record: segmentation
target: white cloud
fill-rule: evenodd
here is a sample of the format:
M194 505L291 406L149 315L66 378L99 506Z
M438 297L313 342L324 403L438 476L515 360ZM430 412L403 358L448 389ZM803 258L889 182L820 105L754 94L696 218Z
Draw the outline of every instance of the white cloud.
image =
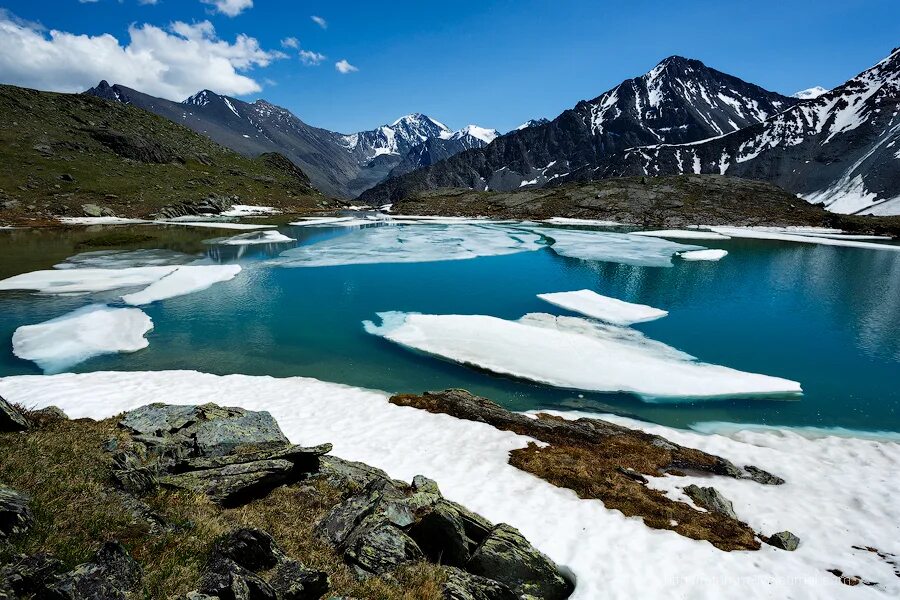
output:
M328 58L324 55L313 51L304 50L299 51L299 56L302 63L307 66L318 66L322 62Z
M200 0L205 4L213 5L216 11L230 17L234 17L246 10L253 7L253 0Z
M287 37L281 41L281 46L285 48L290 48L295 49L299 48L299 40L295 37Z
M320 16L310 16L311 20L313 21L323 29L327 29L328 25L326 19Z
M335 69L342 74L346 74L360 70L353 65L349 63L345 58L335 63Z
M0 81L16 85L63 92L80 92L104 79L172 100L180 100L205 87L222 94L243 95L260 91L261 87L256 80L239 72L269 65L274 60L287 57L282 52L263 50L256 39L242 34L237 36L233 43L218 39L213 25L207 21L191 24L175 21L167 30L149 24L129 26L130 43L124 44L108 33L94 36L76 34L55 30L45 32L38 26L21 21L0 10Z

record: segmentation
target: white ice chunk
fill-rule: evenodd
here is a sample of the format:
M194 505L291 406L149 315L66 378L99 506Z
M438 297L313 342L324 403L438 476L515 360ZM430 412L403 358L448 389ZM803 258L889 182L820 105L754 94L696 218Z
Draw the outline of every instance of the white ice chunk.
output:
M670 239L716 240L724 240L731 239L727 236L715 232L699 230L656 230L652 231L637 231L629 233L633 235L665 238Z
M553 218L546 219L542 222L557 225L592 226L597 227L610 227L621 226L624 224L618 222L606 220L585 219L560 217L551 217Z
M177 266L149 266L118 269L83 268L37 271L19 275L0 281L0 290L32 290L44 293L64 294L98 292L130 287L149 285L174 271Z
M228 210L224 211L219 215L230 217L259 216L264 215L273 215L281 212L273 207L235 204Z
M35 409L57 405L73 418L105 418L157 401L194 406L208 402L271 412L290 441L307 445L332 442L333 455L383 468L391 477L408 481L420 473L436 479L444 496L493 521L509 523L555 562L571 569L578 582L571 600L595 600L599 598L670 598L676 585L678 598L746 600L886 599L900 597L900 582L889 565L870 552L852 550L852 546L869 546L897 554L900 517L900 444L836 437L811 440L788 431L746 432L730 435L705 435L620 417L600 416L722 457L738 465L754 465L786 478L786 485L769 486L723 477L683 477L681 484L713 485L732 501L739 516L755 530L768 533L789 529L802 539L797 552L786 552L764 545L756 552L723 552L707 542L689 539L674 532L648 528L639 518L627 517L596 500L585 499L508 464L510 451L524 448L532 439L483 424L388 403L388 394L298 377L280 378L238 375L218 376L187 371L115 372L0 378L0 396ZM824 569L835 568L879 583L879 587L847 587ZM553 413L568 418L599 415Z
M130 305L143 305L204 290L210 287L216 283L228 281L234 278L241 270L240 265L204 265L200 266L182 266L152 284L142 291L126 295L121 298Z
M54 269L76 269L91 268L118 269L151 266L181 265L198 260L196 256L174 251L161 249L140 249L131 251L115 250L109 250L85 252L67 258L64 262L54 265Z
M801 243L858 248L877 250L900 251L900 244L866 242L852 239L840 238L834 233L827 237L813 233L803 234L798 234L762 229L731 227L712 227L714 231L736 238L788 241Z
M679 254L679 257L684 260L691 261L718 261L727 256L728 251L721 249L707 249L705 250L701 250L684 252Z
M138 308L111 308L105 305L93 305L82 308L58 318L38 324L19 327L12 336L13 352L17 357L34 362L47 373L57 373L94 356L120 352L134 352L148 346L148 342L143 336L153 328L152 319Z
M554 240L552 248L558 255L585 260L592 260L623 263L632 265L666 267L672 266L671 258L673 254L687 251L704 249L698 246L687 245L656 238L609 232L550 228L537 230Z
M368 320L364 324L366 331L410 348L496 373L509 375L558 387L603 392L632 392L647 399L720 398L740 396L774 396L797 395L802 391L799 383L780 378L743 372L726 367L700 362L693 357L627 328L603 325L583 319L532 313L515 322L483 315L429 315L395 312L379 313L384 324L377 326Z
M626 325L655 320L666 316L669 312L646 305L631 303L598 294L588 289L578 291L540 294L539 298L559 307L610 323L621 325Z
M494 256L536 250L544 247L538 234L525 230L489 225L432 225L428 226L368 228L283 252L277 260L279 264L291 267L313 267L358 264L423 262L468 259L484 256Z
M326 225L355 220L358 218L349 216L347 217L305 217L298 221L289 223L289 225L296 226L307 226Z
M277 231L271 230L242 234L222 240L212 240L209 242L225 245L233 245L237 246L282 243L287 243L297 241L293 238L291 238Z

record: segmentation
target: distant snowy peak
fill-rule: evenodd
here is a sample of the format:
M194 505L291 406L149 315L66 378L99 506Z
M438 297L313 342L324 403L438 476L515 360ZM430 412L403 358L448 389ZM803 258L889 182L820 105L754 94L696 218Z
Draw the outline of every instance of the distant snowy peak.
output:
M219 96L210 90L203 90L184 100L182 103L186 105L197 106L205 106L215 99L219 98Z
M500 135L496 129L489 129L474 125L469 125L464 128L454 133L452 138L457 139L468 137L474 138L488 144L490 143Z
M529 128L547 124L551 121L545 118L541 118L539 119L531 119L517 127L515 131L521 131L521 130Z
M817 98L822 95L831 90L829 90L820 86L815 86L810 88L799 91L792 95L792 97L802 100L808 100Z

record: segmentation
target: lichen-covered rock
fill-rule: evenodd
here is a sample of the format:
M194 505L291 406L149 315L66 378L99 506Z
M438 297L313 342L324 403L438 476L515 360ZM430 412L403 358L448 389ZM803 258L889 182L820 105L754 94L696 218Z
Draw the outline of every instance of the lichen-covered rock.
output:
M30 527L33 521L28 497L16 491L0 485L0 540L10 536L24 534Z
M449 567L445 569L447 579L443 586L442 595L445 600L518 600L516 594L507 586L497 581L469 573L461 569Z
M292 560L285 560L275 567L271 575L269 583L276 593L279 600L317 600L326 594L330 586L330 582L326 572L306 568L299 562Z
M462 516L453 504L445 500L440 500L422 517L409 529L409 533L429 560L452 566L463 567L470 558L470 541L466 534L464 522Z
M223 600L277 600L277 595L270 585L264 581L261 577L224 556L214 554L207 563L204 571L199 590L200 598L204 595Z
M783 531L775 534L766 539L766 543L777 548L788 551L794 551L799 547L800 541L799 537L798 537L789 531Z
M785 483L784 479L752 465L748 465L743 468L747 474L743 477L764 485L781 485Z
M30 421L36 426L45 426L56 422L69 420L69 418L63 410L56 406L50 406L44 408L31 411L29 415Z
M469 572L500 582L507 586L522 599L561 600L567 598L575 588L562 574L557 566L547 557L532 546L517 529L505 524L498 524L477 549L466 566Z
M39 593L55 578L56 574L62 571L62 562L47 554L36 554L31 556L25 555L19 555L12 558L7 564L0 566L0 598L4 598L4 590L9 598L34 596L39 597Z
M375 480L389 480L388 476L384 471L359 462L349 461L333 456L323 456L320 461L320 476L336 487L343 489L354 488L358 491L363 489Z
M80 565L73 570L62 575L39 596L51 600L125 600L140 587L142 572L140 567L131 557L122 545L115 541L104 543L91 562Z
M386 522L381 522L375 517L369 517L373 525L364 524L353 533L348 541L345 556L351 564L357 568L364 574L373 574L378 575L388 572L405 563L423 559L423 555L416 542L400 529Z
M684 492L698 505L706 510L724 515L733 519L739 520L733 508L732 503L713 487L702 487L692 484L684 487Z
M126 413L119 424L137 435L147 438L158 438L168 443L190 448L189 456L213 457L226 455L241 447L248 446L260 448L269 448L287 445L288 441L271 415L267 412L248 411L240 408L224 408L211 404L199 406L182 406L158 404L151 404Z
M18 408L14 407L0 396L0 432L4 432L23 431L29 429L29 423L27 419Z
M240 528L219 539L214 546L213 553L231 560L244 568L254 572L274 568L285 556L275 542L271 535L258 529L252 528Z

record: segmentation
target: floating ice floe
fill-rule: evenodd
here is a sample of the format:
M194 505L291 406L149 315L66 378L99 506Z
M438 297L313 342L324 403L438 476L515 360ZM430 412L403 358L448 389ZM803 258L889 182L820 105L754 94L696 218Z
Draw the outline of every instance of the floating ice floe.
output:
M797 395L802 391L799 383L781 378L744 372L703 362L660 342L648 339L639 332L626 328L601 324L574 317L557 317L547 314L529 314L514 322L483 315L430 315L396 312L377 313L382 320L380 327L369 321L364 322L365 331L407 347L463 364L558 387L601 392L627 392L636 394L650 401L755 396L771 397Z
M148 346L148 342L143 336L153 328L152 319L138 308L111 308L105 305L91 305L54 319L38 324L19 327L12 336L13 353L20 358L34 362L47 373L57 373L92 357L104 354L134 352Z
M651 306L626 302L618 299L600 295L587 289L577 291L539 294L538 298L556 306L613 324L626 325L655 320L666 316L668 312Z
M314 267L359 264L424 262L469 259L484 256L495 256L537 250L544 247L541 243L541 236L531 231L485 225L433 225L429 226L370 228L285 251L274 262L289 267Z
M22 274L0 281L0 290L31 290L43 293L58 294L87 293L148 285L173 272L178 266L148 266L117 269L93 268L79 268L38 271Z
M147 224L152 222L147 220L117 217L59 217L58 219L61 223L69 225L112 225L135 224Z
M625 225L618 222L605 220L585 219L558 217L553 217L542 221L545 223L560 225L588 226L599 227L617 227Z
M232 245L237 246L294 242L296 238L291 238L275 230L268 230L264 231L256 232L245 234L241 234L230 238L217 240L211 240L207 243L215 243L225 245Z
M638 231L630 232L630 235L665 238L669 239L715 240L725 240L730 239L728 236L711 231L697 230L666 230Z
M117 269L150 266L170 266L190 263L198 260L196 256L170 250L158 249L141 249L128 251L120 250L110 250L83 252L68 258L63 262L53 266L54 269L75 269L90 268Z
M799 234L763 229L727 227L710 227L713 231L736 238L788 241L802 243L880 250L895 251L900 251L900 244L867 242L847 236L841 236L837 234L828 234L817 232Z
M705 250L700 250L684 252L679 254L679 257L684 260L691 261L718 261L728 255L728 251L721 249L707 249Z
M0 378L0 396L32 408L59 405L71 418L106 418L162 399L166 402L189 405L209 402L271 412L293 444L334 443L333 455L382 468L392 477L408 481L422 473L437 480L444 495L495 522L506 522L519 529L538 549L573 572L578 584L570 600L595 600L599 598L667 598L677 589L678 597L752 600L844 598L884 600L900 596L900 583L890 566L872 553L852 548L869 546L897 554L900 486L900 444L841 438L814 439L772 431L709 436L619 417L555 412L560 417L597 416L721 456L738 465L752 464L786 478L787 485L763 486L751 481L690 476L667 479L682 487L691 483L713 485L732 501L739 517L764 534L789 529L802 539L797 552L785 552L765 545L757 552L722 552L708 543L646 526L640 519L629 518L595 500L587 500L509 465L509 451L525 447L532 439L483 424L388 403L388 394L303 378L279 378L236 375L218 376L187 371L163 372L115 372ZM878 587L849 587L826 571L829 567L879 583Z
M244 230L253 230L260 229L275 228L277 225L250 224L236 223L221 221L191 221L173 220L161 220L153 221L154 224L165 225L172 225L192 227L225 229Z
M168 299L193 293L207 289L217 283L228 281L234 278L241 270L240 265L204 265L202 266L182 266L154 282L142 291L123 296L122 300L131 305L143 305L162 300Z
M289 225L296 226L308 226L329 225L335 223L357 220L357 217L303 217L298 221L289 223Z
M641 266L672 267L672 256L677 253L705 249L699 246L687 245L651 237L644 237L627 234L597 231L586 231L552 228L533 229L553 239L552 250L562 256L579 259L612 262Z
M221 216L230 217L263 216L278 214L280 211L273 207L235 204L230 209L220 213Z

